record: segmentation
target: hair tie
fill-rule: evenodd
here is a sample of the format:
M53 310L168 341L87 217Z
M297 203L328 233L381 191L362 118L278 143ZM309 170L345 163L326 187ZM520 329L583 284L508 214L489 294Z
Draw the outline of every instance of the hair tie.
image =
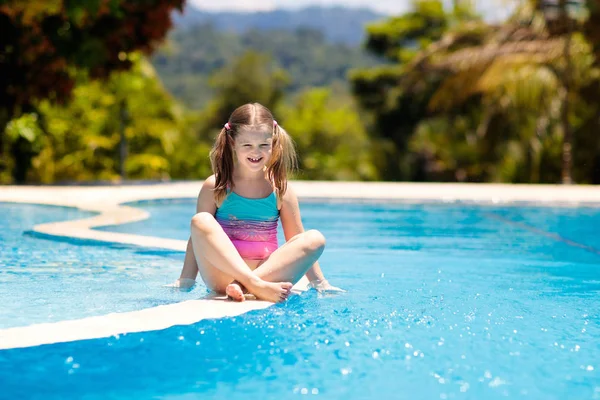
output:
M227 122L224 126L224 127L228 132L231 128L229 122Z
M277 127L278 125L277 121L275 120L273 120L273 123L274 127Z

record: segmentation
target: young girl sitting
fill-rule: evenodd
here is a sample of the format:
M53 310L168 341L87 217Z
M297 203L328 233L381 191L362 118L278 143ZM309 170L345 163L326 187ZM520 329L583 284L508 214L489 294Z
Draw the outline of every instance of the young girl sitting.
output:
M259 299L275 302L285 301L293 285L306 274L311 286L320 291L341 291L341 289L331 286L324 277L317 261L324 249L325 239L321 233L315 230L304 231L301 219L297 197L287 181L287 174L296 165L296 154L290 137L277 123L268 109L257 103L243 105L235 110L219 134L210 155L212 167L214 174L205 180L197 199L197 213L191 220L191 234L187 247L183 269L176 286L183 287L192 287L199 271L209 290L226 294L235 301L245 301L244 293L248 292ZM279 248L277 238L277 225L280 218L286 242Z

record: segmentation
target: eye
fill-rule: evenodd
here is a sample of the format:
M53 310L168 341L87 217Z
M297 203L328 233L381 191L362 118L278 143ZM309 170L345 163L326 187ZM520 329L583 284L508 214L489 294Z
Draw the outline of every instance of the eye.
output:
M261 144L260 147L266 148L270 146L270 144Z
M251 144L244 144L243 147L251 147Z

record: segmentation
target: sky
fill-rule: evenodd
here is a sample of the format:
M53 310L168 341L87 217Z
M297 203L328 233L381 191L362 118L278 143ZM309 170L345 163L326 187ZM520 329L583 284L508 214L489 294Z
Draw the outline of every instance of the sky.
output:
M246 12L259 11L265 11L282 8L287 9L295 9L313 5L328 6L341 6L358 8L365 7L386 14L401 14L411 9L412 0L300 0L221 0L217 1L201 0L188 0L188 3L207 11L242 11ZM500 20L506 17L511 4L518 0L472 0L487 20ZM443 0L448 5L452 4L452 0Z

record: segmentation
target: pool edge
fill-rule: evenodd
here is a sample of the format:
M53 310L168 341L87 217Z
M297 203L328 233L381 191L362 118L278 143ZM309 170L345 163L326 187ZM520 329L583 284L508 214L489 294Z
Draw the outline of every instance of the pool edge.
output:
M123 244L180 251L185 251L186 241L147 236L98 231L90 228L109 225L118 225L148 219L146 211L123 204L146 200L195 198L202 183L198 181L148 185L122 186L0 186L0 202L35 204L68 207L100 213L92 217L74 220L41 224L33 226L33 232L47 237L70 238L116 244ZM504 205L522 202L546 205L559 205L576 206L581 205L600 206L600 187L587 186L532 185L474 184L442 184L371 182L291 182L300 200L375 201L441 202L445 203L462 202L480 204ZM199 299L123 313L115 313L76 320L39 324L23 327L0 329L0 349L21 348L61 342L109 337L114 335L164 329L174 325L191 324L207 318L222 318L268 307L273 303L257 302L234 303L212 299ZM178 307L182 310L162 314L164 307ZM301 291L307 282L303 280L295 287ZM109 328L100 329L98 323ZM148 313L157 314L147 319Z

